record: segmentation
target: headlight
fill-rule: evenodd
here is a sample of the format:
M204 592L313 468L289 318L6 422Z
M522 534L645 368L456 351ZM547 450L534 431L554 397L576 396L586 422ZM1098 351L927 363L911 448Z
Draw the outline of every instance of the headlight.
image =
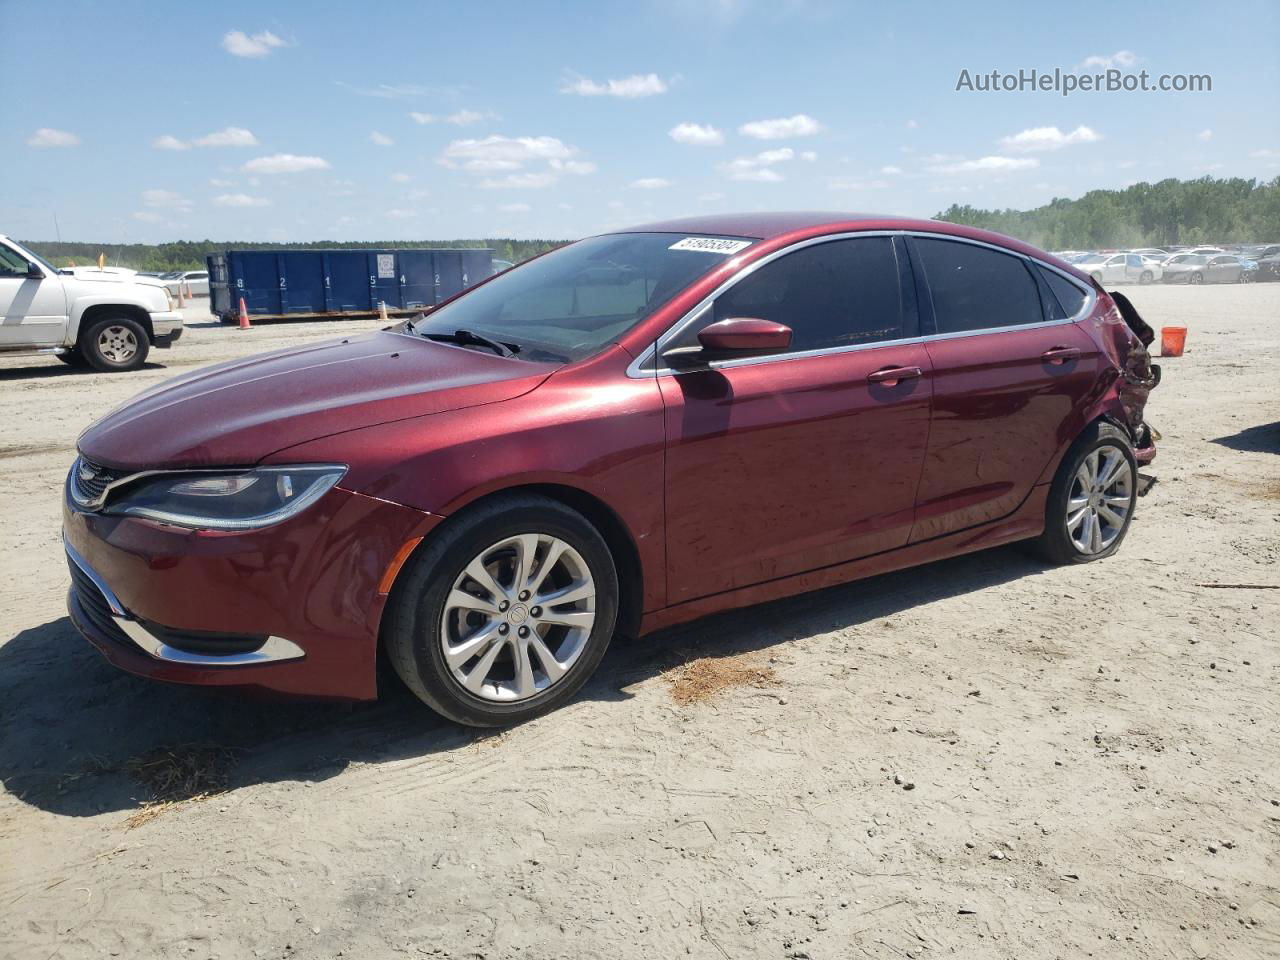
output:
M269 526L293 517L312 504L337 483L346 472L346 467L338 464L268 467L237 471L178 472L156 476L125 487L102 511L106 514L145 517L162 522L193 529L248 530Z

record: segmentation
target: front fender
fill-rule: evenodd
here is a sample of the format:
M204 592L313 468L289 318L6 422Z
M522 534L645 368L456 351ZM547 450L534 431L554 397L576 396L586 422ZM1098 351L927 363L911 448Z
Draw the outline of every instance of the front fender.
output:
M167 298L158 291L155 298L131 294L122 296L116 291L74 297L70 308L67 334L70 342L75 343L78 338L81 321L85 313L92 308L105 306L122 307L148 314L169 311Z

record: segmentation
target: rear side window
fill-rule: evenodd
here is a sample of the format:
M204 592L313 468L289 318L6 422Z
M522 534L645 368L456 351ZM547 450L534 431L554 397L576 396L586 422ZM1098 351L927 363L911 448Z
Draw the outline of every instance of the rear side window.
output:
M916 238L915 245L922 261L932 297L937 333L945 334L1029 324L1044 321L1044 315L1037 285L1021 258L969 243L938 239Z
M1087 295L1081 288L1058 273L1042 266L1037 267L1048 286L1053 298L1050 304L1051 314L1050 319L1063 319L1075 316L1083 307Z
M712 320L749 317L771 320L792 328L791 352L855 345L915 336L904 330L900 275L893 242L891 237L866 237L831 241L799 249L759 268L715 300Z

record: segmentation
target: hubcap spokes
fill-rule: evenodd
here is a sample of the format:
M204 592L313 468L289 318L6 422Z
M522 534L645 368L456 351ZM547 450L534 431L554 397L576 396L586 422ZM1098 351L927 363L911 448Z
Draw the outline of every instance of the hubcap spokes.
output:
M1068 535L1077 549L1086 554L1098 554L1109 548L1120 535L1132 505L1134 483L1132 467L1122 451L1112 446L1105 446L1092 451L1079 466L1073 479L1068 499L1065 523Z
M124 363L131 359L137 351L138 343L134 333L126 327L118 325L113 325L102 331L99 336L98 343L99 352L108 360L115 363Z
M591 573L581 555L568 543L548 534L528 533L501 540L480 553L461 571L445 601L440 634L444 659L454 679L471 694L489 701L525 700L551 687L568 673L581 654L594 624L596 591Z

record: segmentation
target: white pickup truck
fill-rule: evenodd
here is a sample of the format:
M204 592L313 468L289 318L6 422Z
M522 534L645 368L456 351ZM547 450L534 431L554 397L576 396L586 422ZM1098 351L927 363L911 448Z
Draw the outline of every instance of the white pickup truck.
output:
M116 268L79 267L60 270L11 239L0 234L0 357L23 353L54 354L66 362L103 371L127 371L142 366L152 346L168 348L181 336L183 320L176 299L160 279L139 276L135 271Z

